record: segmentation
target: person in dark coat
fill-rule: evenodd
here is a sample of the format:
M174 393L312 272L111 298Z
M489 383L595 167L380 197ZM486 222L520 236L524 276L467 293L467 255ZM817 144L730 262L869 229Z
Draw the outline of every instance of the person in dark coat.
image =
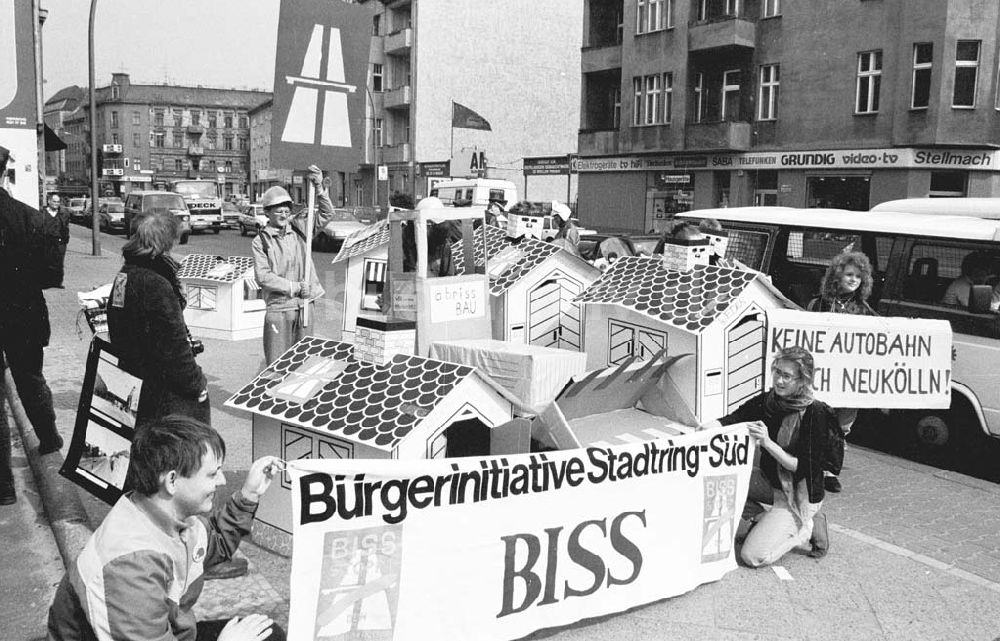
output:
M69 239L69 211L61 206L61 199L58 194L52 193L47 196L47 202L42 214L42 229L46 244L51 255L48 260L50 272L47 277L46 287L62 287L64 272L64 265L66 249Z
M183 414L210 424L210 410L206 378L196 361L183 313L186 302L177 274L178 264L169 254L179 234L179 222L170 212L156 212L136 218L131 239L123 246L124 265L115 278L106 309L111 343L123 369L143 380L135 424L173 414Z
M39 211L21 202L0 187L0 376L4 367L9 367L20 399L39 440L39 454L48 454L62 449L63 441L56 427L51 391L43 374L43 348L48 345L50 334L49 316L39 276L42 268L42 219ZM0 506L16 502L16 496L10 465L11 447L9 426L0 400ZM0 178L5 174L6 154L0 156Z

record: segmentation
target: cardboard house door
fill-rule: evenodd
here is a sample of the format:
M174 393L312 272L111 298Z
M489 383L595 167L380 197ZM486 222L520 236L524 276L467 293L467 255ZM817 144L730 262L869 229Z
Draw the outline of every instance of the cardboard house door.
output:
M756 312L743 317L726 331L727 343L727 367L728 377L726 394L727 412L733 411L750 398L761 391L763 387L765 353L765 334L764 313Z
M611 320L609 324L609 351L608 366L616 365L635 355L638 360L649 360L667 346L667 335L663 332L638 326L631 325Z
M581 283L564 278L546 280L529 292L528 319L529 333L528 344L579 350L580 344L580 305L572 300L582 289Z

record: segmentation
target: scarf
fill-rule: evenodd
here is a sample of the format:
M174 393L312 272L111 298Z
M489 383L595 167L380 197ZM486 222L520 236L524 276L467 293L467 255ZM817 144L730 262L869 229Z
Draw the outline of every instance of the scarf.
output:
M765 418L780 419L780 426L775 442L787 452L794 447L798 440L802 418L805 411L813 401L813 393L811 387L803 385L795 396L779 397L773 389L768 392L764 402ZM777 471L781 489L800 528L811 527L811 518L809 506L808 486L804 479L796 485L792 472L777 464Z

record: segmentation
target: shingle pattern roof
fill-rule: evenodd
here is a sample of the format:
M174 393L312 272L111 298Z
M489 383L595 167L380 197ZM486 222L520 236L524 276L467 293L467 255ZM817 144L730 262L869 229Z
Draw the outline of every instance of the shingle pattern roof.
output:
M351 237L345 240L344 244L332 262L336 263L367 252L389 242L389 230L388 223L384 220L374 224L374 228L367 228L354 233L350 236L360 235L366 233L370 234L359 241L352 242Z
M177 274L178 279L189 279L194 278L218 282L234 282L243 278L247 271L254 269L253 257L243 256L231 256L222 261L236 267L223 276L208 276L209 272L220 264L219 257L213 255L195 254L189 254L182 262Z
M574 300L585 302L618 304L646 315L692 332L698 332L707 327L731 304L757 275L746 271L706 265L696 265L692 271L684 272L666 269L658 257L627 256L619 259L596 281Z
M285 353L268 369L230 398L225 405L251 411L300 426L329 432L337 436L389 451L410 433L415 425L445 398L457 385L474 372L474 368L411 355L398 354L386 365L355 361L351 344L308 336ZM349 361L346 369L335 379L329 382L307 402L298 404L272 397L266 391L282 380L306 360L314 356Z

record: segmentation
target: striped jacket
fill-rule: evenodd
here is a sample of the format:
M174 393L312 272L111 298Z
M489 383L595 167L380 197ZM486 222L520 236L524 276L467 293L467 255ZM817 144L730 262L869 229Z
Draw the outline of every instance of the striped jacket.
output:
M196 620L192 609L202 589L205 569L232 557L243 536L248 533L257 504L247 501L238 490L226 503L208 516L193 516L182 522L157 510L140 496L130 493L120 498L94 533L58 587L48 618L48 638L52 641L193 641L196 637Z

